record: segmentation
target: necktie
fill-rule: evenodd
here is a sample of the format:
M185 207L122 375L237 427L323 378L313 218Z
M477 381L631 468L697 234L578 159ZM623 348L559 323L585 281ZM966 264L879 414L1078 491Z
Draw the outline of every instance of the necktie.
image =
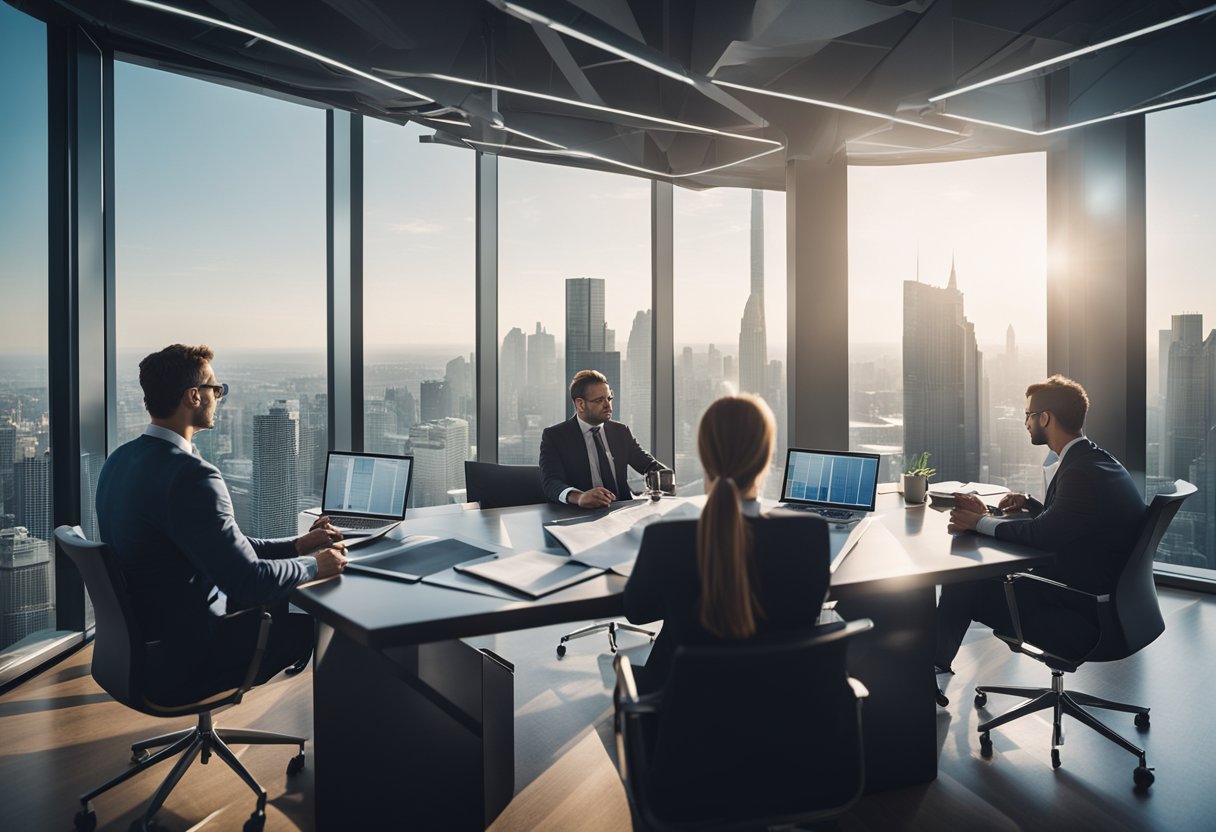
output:
M604 487L619 497L620 495L617 488L610 463L608 459L603 439L600 432L600 426L590 429L596 449L601 481Z

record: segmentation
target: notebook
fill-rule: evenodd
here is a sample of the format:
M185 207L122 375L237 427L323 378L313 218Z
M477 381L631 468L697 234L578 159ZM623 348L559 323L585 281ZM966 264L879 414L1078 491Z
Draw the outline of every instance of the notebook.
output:
M330 451L328 455L321 510L338 529L371 529L398 522L404 518L412 479L413 456Z
M866 513L874 511L877 489L879 456L875 454L790 448L788 452L780 501L784 507L812 511L833 522L848 522L859 519Z

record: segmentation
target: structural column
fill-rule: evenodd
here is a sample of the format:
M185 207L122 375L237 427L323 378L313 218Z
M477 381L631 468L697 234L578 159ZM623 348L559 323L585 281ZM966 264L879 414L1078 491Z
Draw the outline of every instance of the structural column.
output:
M652 366L651 451L655 458L669 465L674 465L675 454L674 441L674 301L673 184L652 179L651 188L652 325ZM683 475L692 478L691 472Z
M329 436L329 448L345 450L363 450L363 218L362 214L363 178L362 117L343 111L329 110L327 114L327 319L328 339L327 357Z
M849 394L848 363L848 282L847 165L843 149L835 153L791 154L786 173L787 235L789 437L790 446L847 450Z
M477 152L476 157L476 229L475 324L477 435L477 457L479 461L494 463L498 461L498 217L498 156Z
M1047 316L1048 372L1064 374L1084 384L1092 403L1086 426L1086 434L1120 460L1143 487L1145 460L1146 321L1145 316L1146 235L1144 117L1136 116L1064 132L1048 152L1048 283Z

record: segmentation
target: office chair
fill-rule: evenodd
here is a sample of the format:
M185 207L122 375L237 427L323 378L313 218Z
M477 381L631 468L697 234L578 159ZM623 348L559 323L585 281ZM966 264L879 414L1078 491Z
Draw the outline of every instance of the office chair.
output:
M546 503L547 499L543 490L540 466L522 465L503 465L483 462L465 461L465 477L468 502L479 502L481 509L488 509Z
M1021 573L1007 576L1005 588L1014 634L995 633L1012 650L1045 663L1052 671L1051 688L977 686L974 704L983 709L989 693L1013 695L1031 700L979 725L981 754L992 755L991 730L1028 714L1049 708L1053 709L1052 768L1060 767L1060 747L1064 741L1061 720L1066 713L1139 758L1133 777L1137 789L1146 790L1156 779L1143 751L1092 715L1087 707L1135 714L1135 726L1141 730L1149 729L1149 707L1115 702L1064 688L1064 674L1089 661L1113 661L1129 657L1156 639L1164 630L1153 577L1154 555L1162 536L1185 499L1196 492L1196 486L1178 479L1171 493L1157 495L1149 506L1142 530L1118 578L1114 593L1097 596L1035 575ZM1023 624L1035 625L1034 609L1051 609L1052 624L1038 628L1033 644L1024 637ZM1076 638L1080 632L1087 645L1078 648Z
M860 702L869 694L861 683L848 677L846 663L849 640L873 627L869 619L825 626L793 636L766 637L735 645L678 648L669 677L661 691L639 697L628 656L615 657L618 768L629 800L634 830L740 830L819 822L843 813L858 800L865 784Z
M117 701L144 714L167 718L198 714L197 726L132 744L132 767L81 797L81 809L74 819L78 832L94 830L97 821L91 800L150 767L177 755L177 761L132 829L145 829L198 754L206 765L214 752L257 794L256 808L244 826L245 832L259 832L264 826L267 794L228 747L227 743L297 745L300 752L289 761L287 775L297 774L303 767L305 738L251 729L227 729L213 726L212 710L239 702L252 683L262 660L271 622L270 614L255 608L228 615L247 636L251 654L249 668L241 685L186 705L166 706L149 700L144 686L145 654L149 646L140 635L124 579L113 554L105 544L90 542L79 527L59 526L54 537L79 570L94 606L96 627L91 672L98 684ZM161 748L149 757L149 749Z

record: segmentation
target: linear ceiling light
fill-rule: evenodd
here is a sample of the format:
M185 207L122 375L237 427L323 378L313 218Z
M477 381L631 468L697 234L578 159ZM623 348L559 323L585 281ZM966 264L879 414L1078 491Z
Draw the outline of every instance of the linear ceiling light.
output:
M434 102L433 98L403 86L393 83L320 54L245 27L151 0L125 0L131 4L187 18L213 26L247 35L309 58L372 82L427 102Z
M733 83L721 80L714 79L713 83L720 86L793 101L880 119L917 128L958 136L963 135L957 131L924 123L837 103Z
M977 124L999 128L1034 136L1046 136L1107 121L1143 114L1171 107L1198 102L1216 97L1216 91L1210 92L1173 100L1126 111L1122 111L1076 123L1040 131L1036 131L995 122L949 113L941 113L946 117Z
M935 102L998 83L1076 58L1115 45L1155 32L1216 12L1216 3L1197 11L1165 21L1095 44L1013 71L929 98L929 102Z

